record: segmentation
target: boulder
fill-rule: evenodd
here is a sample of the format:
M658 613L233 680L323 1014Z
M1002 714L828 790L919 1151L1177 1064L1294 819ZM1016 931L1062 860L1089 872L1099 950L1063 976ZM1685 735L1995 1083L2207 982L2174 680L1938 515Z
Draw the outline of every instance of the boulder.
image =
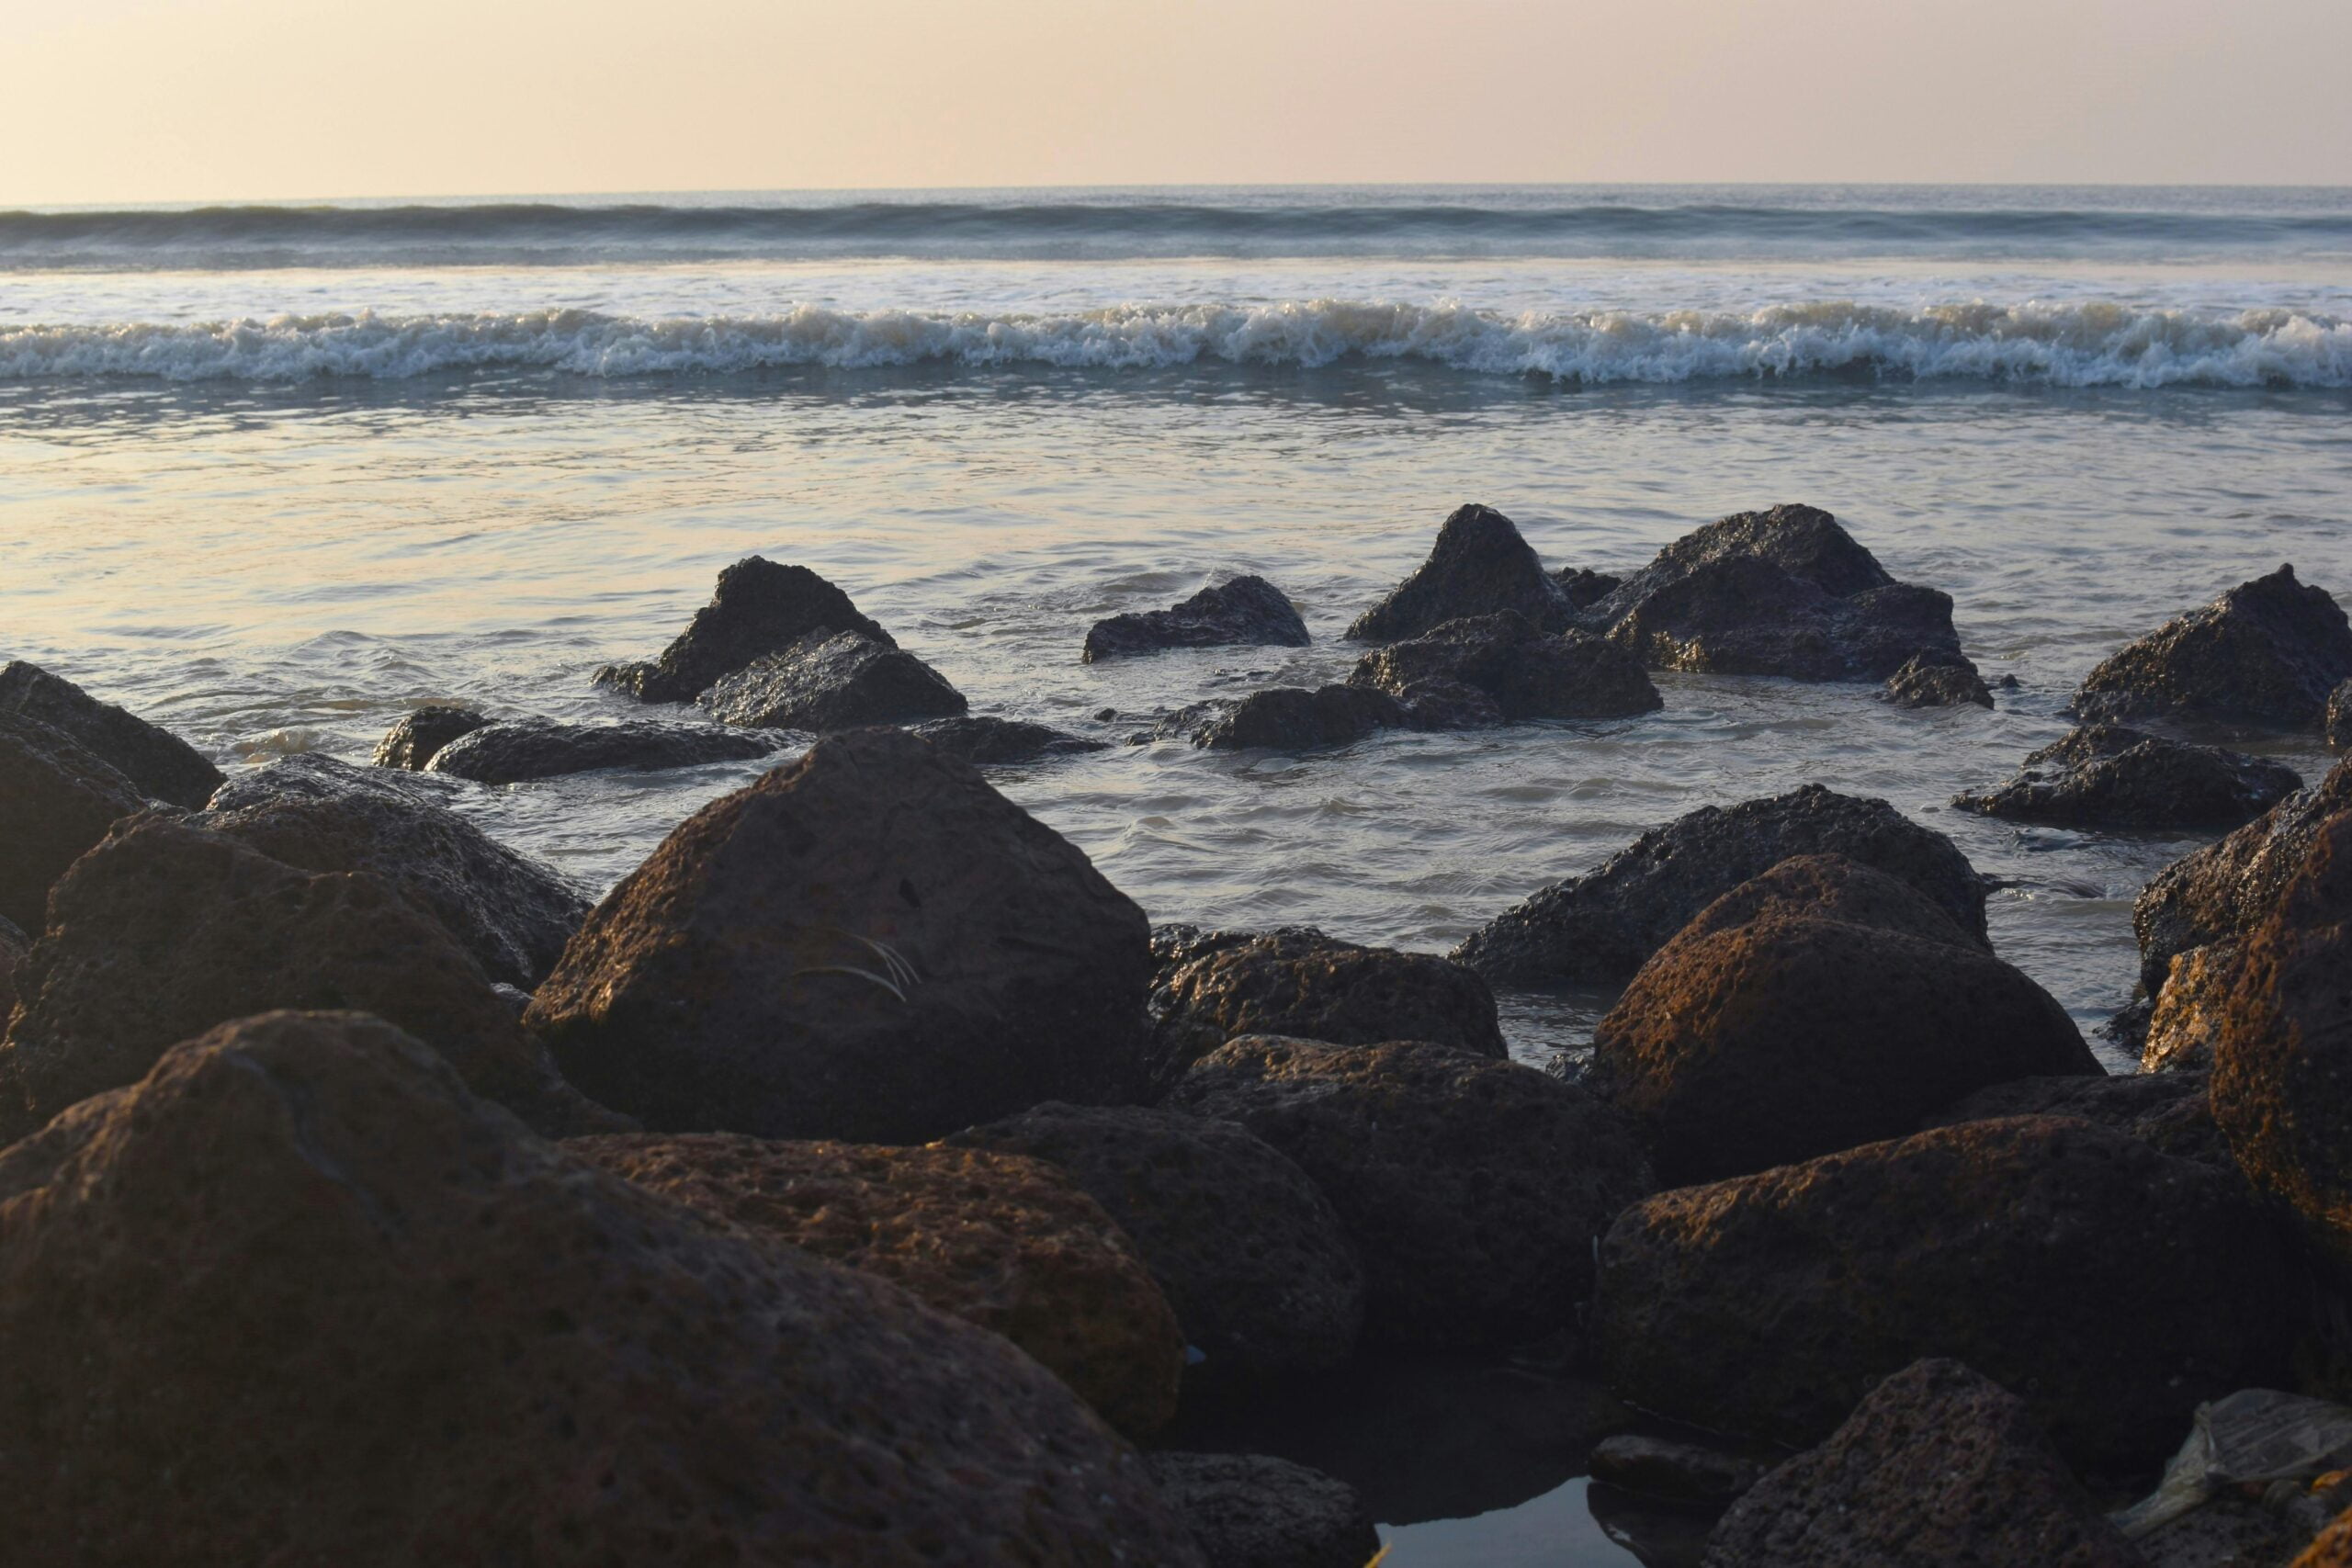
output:
M488 716L471 708L449 705L423 705L412 710L394 724L379 743L371 760L376 766L415 772L424 770L435 753L454 739L492 723Z
M1992 709L1995 705L1990 689L1973 662L1939 654L1916 654L1888 678L1879 695L1893 705L1910 709L1965 705Z
M1245 575L1203 590L1169 609L1119 615L1094 623L1085 637L1081 661L1090 662L1173 649L1232 646L1307 647L1312 639L1297 611L1280 589L1261 577Z
M2213 1066L2213 1048L2227 1013L2230 995L2235 985L2243 944L2222 941L2175 955L2154 1006L2141 1048L2141 1066L2145 1074L2208 1070Z
M2134 901L2133 923L2141 953L2143 982L2154 992L2164 984L2175 957L2197 947L2243 939L2268 917L2308 853L2321 824L2335 814L2352 809L2352 762L2339 762L2318 784L2296 791L2253 822L2171 864L2149 882Z
M1148 1455L1146 1461L1169 1504L1185 1522L1206 1559L1217 1568L1362 1568L1379 1555L1382 1543L1360 1496L1348 1485L1304 1465L1266 1455L1162 1451Z
M0 1046L0 1136L11 1122L36 1126L80 1100L138 1081L170 1046L226 1021L279 1008L358 1007L376 1013L434 1045L474 1090L550 1132L599 1130L614 1123L558 1080L477 964L439 922L418 909L384 880L364 872L311 873L276 860L226 835L153 814L128 819L75 865L52 892L51 927L16 976L20 1005Z
M20 660L0 667L0 709L39 721L67 735L130 780L143 795L166 804L191 808L201 807L223 778L212 762L180 738L115 705L99 702L75 684Z
M130 780L64 732L12 711L0 710L0 917L34 934L45 928L48 890L82 854L104 837L115 820L144 809L146 797Z
M770 738L708 727L643 722L582 726L535 718L505 721L476 728L439 747L426 764L428 771L495 785L599 770L666 771L719 761L746 761L773 753L776 743Z
M2268 810L2303 783L2290 767L2265 759L2208 746L2185 743L2116 726L2097 724L2076 728L2060 740L2030 753L2018 776L1991 790L1962 793L1951 803L1962 810L2006 819L2065 827L2157 832L2236 828Z
M5 1032L6 1021L13 1010L17 999L15 976L28 955L30 943L24 932L11 922L0 918L0 1032Z
M1347 631L1351 640L1388 641L1418 637L1449 621L1511 610L1542 630L1564 628L1572 611L1562 585L1548 575L1510 519L1494 509L1473 503L1459 508L1444 520L1428 560L1376 606L1362 615Z
M1633 1433L1622 1433L1605 1438L1595 1447L1589 1460L1589 1474L1596 1481L1660 1501L1702 1507L1722 1508L1753 1487L1767 1468L1756 1461L1718 1449Z
M9 1554L28 1562L328 1563L361 1568L413 1563L854 1562L895 1568L952 1562L1199 1564L1141 1461L1052 1376L1002 1339L933 1311L891 1285L723 1225L571 1158L472 1098L433 1054L379 1021L354 1014L277 1014L227 1025L171 1050L139 1084L86 1102L0 1156L0 1340L11 1348L0 1391L0 1494L9 1500Z
M809 638L779 652L764 655L712 684L695 700L707 714L729 725L794 729L825 733L872 725L909 723L965 714L967 699L925 662L895 647L854 632Z
M2009 1117L2048 1115L2076 1118L2132 1135L2168 1155L2233 1173L2235 1167L2213 1117L2206 1072L2182 1070L2109 1076L2071 1075L2021 1078L1973 1092L1925 1118L1922 1129Z
M2042 1568L2142 1568L2143 1560L2079 1484L2022 1400L1954 1359L1920 1359L1880 1383L1826 1441L1777 1467L1729 1510L1710 1537L1704 1568L1947 1568L1962 1563Z
M1560 588L1571 610L1583 610L1622 585L1623 577L1589 569L1560 568L1553 573L1553 580Z
M2160 1152L2134 1136L2071 1118L2037 1116L1965 1122L1707 1186L1662 1192L1625 1211L1601 1246L1599 1335L1609 1386L1623 1398L1660 1414L1747 1438L1804 1445L1825 1438L1877 1381L1930 1353L1960 1358L2022 1394L2069 1460L2093 1472L2155 1465L2177 1443L2199 1402L2271 1380L2282 1371L2290 1278L2276 1237L2236 1176Z
M1408 718L1399 702L1384 693L1329 683L1316 690L1288 687L1261 690L1209 715L1190 734L1195 747L1222 750L1255 749L1311 750L1349 745L1381 728L1405 726Z
M1100 1205L1054 1167L1017 1156L932 1146L906 1148L817 1142L767 1141L731 1134L637 1134L573 1139L565 1152L720 1220L891 1281L935 1309L1002 1335L1066 1382L1116 1428L1139 1438L1158 1430L1175 1413L1184 1344L1167 1300L1133 1245Z
M2290 565L2227 591L2211 604L2184 614L2109 658L2091 671L2073 699L2072 709L2082 719L2115 722L2139 718L2198 719L2319 730L2331 690L2352 674L2352 626L2326 591L2299 583Z
M1594 1239L1623 1207L1649 1188L1649 1173L1632 1134L1614 1112L1584 1090L1536 1069L1419 1042L1351 1047L1257 1035L1231 1042L1197 1063L1168 1100L1171 1109L1237 1122L1297 1162L1331 1200L1365 1267L1367 1338L1393 1343L1440 1346L1509 1344L1571 1326L1591 1288Z
M1435 1043L1500 1060L1507 1056L1492 992L1476 974L1442 957L1340 942L1311 927L1287 927L1266 932L1178 931L1154 933L1154 957L1159 961L1148 1003L1152 1018L1151 1077L1161 1093L1174 1085L1196 1060L1232 1039L1250 1034L1272 1034L1346 1045L1367 1045L1399 1038Z
M1049 1101L1014 1116L961 1132L946 1140L954 1145L1029 1156L1057 1166L1098 1201L1132 1240L1165 1292L1187 1341L1204 1355L1201 1371L1212 1377L1331 1370L1354 1350L1363 1314L1363 1270L1329 1201L1295 1162L1237 1123L1143 1107L1084 1107Z
M2328 747L2337 750L2352 750L2352 679L2347 679L2337 685L2330 694L2324 715L2324 737Z
M1506 719L1596 719L1625 716L1659 709L1663 701L1639 664L1619 648L1581 632L1548 633L1514 610L1446 622L1426 633L1391 643L1364 656L1351 675L1348 683L1404 698L1432 682L1470 687L1489 695Z
M1711 902L1792 856L1834 852L1893 876L1925 895L1978 945L1984 945L1986 885L1947 837L1909 821L1883 800L1838 795L1817 784L1786 795L1694 811L1640 837L1591 872L1545 887L1473 933L1451 955L1496 984L1610 983L1625 979Z
M1109 749L1109 742L1082 737L1035 723L986 716L968 716L937 719L913 726L912 732L941 751L976 766L1007 765Z
M306 752L280 756L260 766L242 769L228 777L208 802L208 810L228 812L289 799L329 802L365 800L398 805L444 806L465 791L463 784L426 773L352 764L321 753Z
M1409 683L1396 696L1407 727L1419 731L1445 731L1489 728L1506 723L1506 717L1498 701L1488 693L1462 682L1442 678L1430 678Z
M605 667L596 672L594 683L614 687L648 703L694 701L721 678L814 637L854 631L888 649L897 646L888 633L859 612L845 592L806 567L775 564L755 555L735 563L719 573L713 597L654 662Z
M872 729L821 739L800 760L696 812L599 905L536 995L527 1018L576 1083L659 1131L740 1131L764 1136L917 1143L1051 1099L1115 1102L1141 1089L1144 1002L1151 971L1148 921L1073 846L1001 795L972 770L901 730Z
M1981 957L1988 952L1985 943L1964 930L1943 907L1906 882L1838 852L1792 855L1707 904L1672 940L1690 942L1769 919L1800 918L1835 921L1908 937L1926 943L1956 946Z

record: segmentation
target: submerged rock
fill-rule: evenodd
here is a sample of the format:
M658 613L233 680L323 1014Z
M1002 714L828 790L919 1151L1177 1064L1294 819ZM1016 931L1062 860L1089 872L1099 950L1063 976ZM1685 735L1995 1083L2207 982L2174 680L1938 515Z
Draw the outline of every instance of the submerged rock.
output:
M2235 827L2259 816L2302 784L2294 770L2268 760L2208 746L2188 744L2116 726L2098 724L2080 727L2060 740L2029 754L2018 777L1989 791L1962 793L1951 803L1962 810L2007 819L2065 827L2150 831Z
M775 564L755 555L733 564L719 573L713 597L654 662L604 667L595 673L594 683L611 686L648 702L694 701L721 678L812 637L855 632L888 649L897 646L888 633L859 612L845 592L805 567Z
M2315 840L2320 825L2335 813L2352 809L2352 763L2340 762L2320 783L2291 794L2261 817L2218 841L2181 858L2152 879L2134 901L2133 921L2142 958L2142 979L2153 992L2164 984L2174 958L2196 947L2241 939L2267 919Z
M2210 604L2186 613L2106 660L2086 677L2071 705L2086 721L2164 717L2256 723L2301 729L2321 728L2330 691L2352 675L2352 626L2326 591L2299 583L2290 565L2227 591Z
M1362 1500L1351 1487L1308 1467L1267 1455L1163 1451L1148 1455L1146 1461L1170 1506L1182 1517L1207 1560L1217 1568L1362 1568L1379 1555L1382 1543Z
M711 685L696 701L707 713L729 725L794 729L823 733L878 724L898 724L964 715L967 700L925 662L904 651L855 632L809 639L779 652L764 655Z
M103 839L115 820L144 809L146 797L130 780L64 732L11 711L0 710L0 803L5 803L5 816L0 816L0 917L31 933L44 929L49 889L85 852Z
M937 719L913 726L911 731L937 750L976 766L1008 765L1108 749L1109 742L1082 737L1035 723L986 716L968 716Z
M427 771L490 784L502 784L599 770L668 770L729 761L745 761L773 753L776 745L773 739L701 726L638 722L600 725L577 725L536 718L506 721L478 727L445 744L428 759Z
M423 771L440 750L458 738L491 724L489 717L474 709L450 705L424 705L412 710L396 722L379 741L371 759L374 765L413 772Z
M1510 519L1491 508L1473 503L1459 508L1444 520L1428 560L1376 606L1358 617L1346 635L1354 640L1390 641L1419 636L1453 620L1515 611L1540 630L1563 629L1572 611L1562 585L1548 575Z
M1309 646L1311 637L1299 614L1281 590L1261 577L1245 575L1203 590L1169 609L1119 615L1096 622L1086 635L1081 661L1089 662L1172 649L1226 646Z
M1190 732L1193 745L1209 750L1314 750L1349 745L1381 728L1401 727L1408 721L1403 706L1385 694L1335 683L1316 689L1272 688L1254 693L1234 705L1211 713Z
M0 668L0 708L42 723L67 735L129 779L146 797L191 809L201 807L223 779L217 766L180 738L115 705L99 702L75 684L25 661L12 661Z
M1974 705L1989 710L1995 706L1991 692L1973 662L1939 654L1914 655L1886 681L1880 695L1896 706L1912 709Z
M2230 1172L2235 1168L2212 1116L2207 1075L2199 1070L2107 1076L2075 1075L2026 1077L1973 1092L1923 1120L1922 1130L2007 1117L2050 1115L2076 1118L2135 1136L2164 1153Z
M1490 697L1505 719L1595 719L1624 716L1656 710L1664 705L1655 687L1638 663L1620 648L1581 632L1547 633L1518 612L1503 611L1471 618L1450 620L1421 635L1394 642L1363 657L1349 678L1349 685L1385 692L1402 700L1437 682L1472 688Z

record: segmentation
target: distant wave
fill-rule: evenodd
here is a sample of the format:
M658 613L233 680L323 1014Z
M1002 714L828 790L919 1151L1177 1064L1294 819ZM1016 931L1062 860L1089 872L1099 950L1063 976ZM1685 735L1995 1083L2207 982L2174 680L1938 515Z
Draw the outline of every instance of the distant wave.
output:
M1770 307L1748 312L1498 314L1455 306L1321 300L1260 306L1135 306L1069 314L849 312L806 307L774 316L649 320L569 310L509 314L325 315L201 325L33 326L0 330L0 379L114 377L287 382L334 377L397 378L490 369L536 369L596 378L728 374L798 366L848 369L929 365L1130 371L1200 366L1323 367L1350 361L1404 360L1473 374L1536 376L1569 383L1657 383L1860 374L1893 379L1977 378L2079 387L2352 388L2352 323L2325 315L2265 309L2223 317L2103 304L1959 304L1917 311L1837 302Z

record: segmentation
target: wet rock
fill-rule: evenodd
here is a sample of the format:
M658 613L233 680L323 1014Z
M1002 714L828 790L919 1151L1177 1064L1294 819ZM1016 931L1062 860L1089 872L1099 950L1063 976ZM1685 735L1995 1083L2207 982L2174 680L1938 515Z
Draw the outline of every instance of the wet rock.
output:
M1196 1064L1169 1100L1170 1109L1237 1122L1295 1160L1329 1197L1365 1266L1367 1337L1396 1344L1467 1345L1522 1342L1569 1325L1591 1290L1594 1238L1626 1203L1648 1188L1648 1169L1630 1132L1613 1111L1583 1090L1535 1069L1418 1042L1348 1047L1258 1035L1231 1042Z
M933 720L912 727L912 732L941 751L976 766L1008 765L1108 749L1108 742L1075 735L1035 723L986 716L968 716Z
M713 597L654 662L605 667L594 675L595 684L611 686L648 702L688 702L695 699L722 678L814 637L855 632L888 649L897 647L889 633L860 613L844 592L803 566L775 564L755 555L733 564L719 573Z
M1053 1167L1017 1156L938 1147L901 1148L834 1143L769 1141L728 1134L671 1136L639 1134L574 1139L565 1152L728 1223L885 1279L942 1312L1001 1334L1069 1384L1112 1425L1136 1438L1156 1432L1174 1414L1184 1354L1176 1317L1134 1246L1096 1202Z
M1800 918L1835 921L1906 936L1922 942L1957 946L1982 957L1985 945L1962 928L1946 909L1910 884L1838 852L1792 855L1706 905L1672 940L1694 941L1773 919Z
M1349 678L1349 684L1402 697L1430 682L1444 682L1485 692L1507 719L1595 719L1624 716L1657 710L1663 703L1647 675L1629 655L1601 639L1579 632L1547 633L1518 612L1506 611L1444 623L1426 633L1390 644L1364 656Z
M423 771L435 755L451 741L492 723L487 716L468 707L447 705L424 705L413 709L397 721L379 741L371 760L374 765L413 772Z
M288 799L330 802L360 800L442 807L464 786L426 774L351 764L320 753L304 752L279 757L259 767L242 769L228 777L209 799L208 810L229 812Z
M1593 1479L1643 1495L1679 1504L1722 1507L1751 1489L1767 1469L1756 1461L1720 1450L1636 1434L1618 1434L1605 1439L1593 1450L1589 1464Z
M1914 655L1886 681L1881 697L1899 707L1913 709L1974 705L1989 710L1995 706L1990 689L1971 661L1935 654Z
M26 1562L447 1563L855 1562L859 1564L1199 1562L1138 1460L1046 1371L1001 1339L933 1311L890 1285L700 1218L677 1204L571 1159L472 1098L433 1054L374 1020L351 1014L277 1014L228 1025L171 1050L139 1085L86 1103L0 1156L0 1338L12 1348L0 1392L0 1494L9 1497L9 1551Z
M2174 1447L2199 1401L2268 1382L2281 1371L2288 1274L2275 1237L2237 1178L2081 1120L2041 1116L1966 1122L1726 1181L1657 1194L1623 1213L1602 1244L1599 1331L1610 1387L1636 1404L1718 1431L1798 1445L1820 1441L1876 1382L1928 1353L1954 1355L2021 1393L2070 1461L2096 1473L2156 1464Z
M2320 824L2337 812L2352 809L2352 763L2339 763L2317 784L2293 793L2256 820L2171 864L2149 882L2134 902L2133 923L2141 952L2143 982L2154 992L2165 983L2174 958L2194 948L2244 938L2269 916L2314 841Z
M1928 1116L1922 1129L2018 1116L2054 1115L2080 1119L2137 1137L2164 1153L2232 1172L2235 1168L2213 1119L2206 1073L2187 1070L2111 1076L2068 1076L2027 1077L1977 1090Z
M63 732L14 712L0 710L0 918L35 934L44 929L48 891L81 854L104 837L115 820L145 808L145 796L127 777Z
M2086 720L2120 721L2136 718L2166 717L2255 723L2301 729L2320 729L2331 689L2352 675L2352 626L2326 591L2299 583L2290 565L2227 591L2209 605L2188 612L2118 652L2093 670L2075 696L2072 711Z
M1261 577L1245 575L1203 590L1169 609L1119 615L1096 622L1086 636L1081 661L1089 662L1172 649L1230 646L1307 647L1312 639L1299 614L1279 588Z
M2336 686L2330 694L2324 714L2324 732L2326 742L2331 748L2339 750L2352 750L2352 679L2347 679Z
M1710 1539L1705 1568L1944 1568L1962 1563L2044 1565L2048 1568L2142 1568L2142 1559L2085 1492L2021 1400L1954 1359L1921 1359L1880 1383L1826 1442L1778 1467L1730 1509Z
M2275 761L2213 747L2188 744L2101 723L2079 728L2065 737L2028 755L2018 776L1992 790L1962 793L1951 801L1957 808L1991 817L2064 827L2152 831L2237 827L2263 814L2302 784L2294 770Z
M770 754L776 749L773 739L707 727L642 722L581 726L535 718L500 722L477 728L442 746L428 761L428 771L495 785L606 769L656 771L751 759Z
M993 790L971 769L902 731L875 728L821 739L801 759L694 815L598 906L535 998L527 1021L548 1041L564 1070L591 1093L664 1131L737 1131L775 1137L837 1137L861 1142L920 1142L1046 1100L1116 1101L1141 1089L1144 1000L1151 971L1148 921L1075 848Z
M1713 901L1792 856L1834 852L1886 874L1921 892L1980 945L1984 944L1985 885L1947 837L1906 820L1883 800L1846 796L1812 784L1786 795L1694 811L1643 835L1590 873L1547 886L1476 931L1451 955L1496 984L1604 983L1623 980Z
M1345 685L1329 684L1314 690L1284 687L1261 690L1210 716L1190 733L1194 746L1218 750L1252 749L1308 750L1349 745L1381 728L1405 725L1407 716L1399 703L1385 694Z
M1459 508L1443 522L1428 560L1378 604L1359 617L1346 634L1351 639L1383 642L1418 637L1449 621L1508 611L1519 614L1539 629L1563 629L1571 611L1563 586L1548 575L1510 519L1493 509L1474 503Z
M870 725L906 723L963 715L967 700L933 669L910 654L854 632L808 640L762 658L715 682L695 700L707 713L727 724L826 733Z
M25 661L12 661L0 668L0 709L36 720L67 735L129 779L142 795L164 803L191 808L201 807L223 777L211 761L178 737L115 705L99 702L74 683Z
M1734 514L1686 536L1577 617L1578 624L1606 636L1650 668L1782 676L1804 680L1885 680L1920 655L1942 663L1963 664L1948 594L1895 581L1825 510L1785 503L1765 511Z
M1303 1465L1266 1455L1160 1452L1147 1456L1147 1463L1170 1506L1182 1517L1207 1560L1218 1568L1361 1568L1379 1554L1381 1541L1359 1495L1346 1484Z
M2347 1512L2320 1534L2308 1549L2293 1560L2291 1568L2352 1568L2352 1512Z
M2213 1066L2213 1047L2221 1031L2238 971L2241 943L2224 941L2176 955L2154 1006L2141 1050L2141 1064L2144 1073L2209 1070Z
M1261 933L1238 931L1194 934L1181 944L1182 960L1161 964L1155 976L1148 1004L1153 1022L1151 1080L1164 1093L1201 1057L1232 1039L1251 1034L1272 1034L1339 1044L1369 1045L1397 1038L1435 1043L1500 1060L1507 1057L1492 992L1476 974L1442 957L1340 942L1311 927L1286 927ZM1155 955L1169 946L1155 934Z
M15 975L28 954L30 943L25 933L12 922L0 918L0 1031L5 1031L6 1021L15 1005L17 995Z
M1622 585L1623 578L1588 569L1561 568L1552 574L1572 611L1585 609Z
M550 1132L608 1130L615 1122L569 1090L526 1036L480 966L438 922L409 903L386 881L363 872L314 874L273 859L232 838L155 814L128 819L73 868L53 891L51 925L16 976L21 1004L0 1047L0 1121L24 1116L35 1126L80 1100L137 1081L172 1044L227 1021L278 1008L361 1007L419 1036L447 1058L473 1089Z
M1499 726L1507 721L1501 706L1490 694L1459 681L1437 678L1411 682L1396 695L1408 728L1421 731L1462 730Z
M1166 1292L1186 1339L1205 1355L1200 1371L1212 1377L1329 1370L1345 1361L1354 1349L1363 1316L1363 1269L1330 1203L1298 1165L1235 1122L1139 1107L1082 1107L1052 1102L952 1135L952 1145L1029 1156L1057 1166L1101 1204L1130 1238Z

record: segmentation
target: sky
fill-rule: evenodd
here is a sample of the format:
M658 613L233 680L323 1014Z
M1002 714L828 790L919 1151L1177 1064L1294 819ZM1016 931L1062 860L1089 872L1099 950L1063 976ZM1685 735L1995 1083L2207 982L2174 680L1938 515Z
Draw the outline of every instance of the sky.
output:
M2352 102L2341 72L2352 53L2351 0L0 0L0 205L680 190L1258 183L1917 182L2352 184Z

